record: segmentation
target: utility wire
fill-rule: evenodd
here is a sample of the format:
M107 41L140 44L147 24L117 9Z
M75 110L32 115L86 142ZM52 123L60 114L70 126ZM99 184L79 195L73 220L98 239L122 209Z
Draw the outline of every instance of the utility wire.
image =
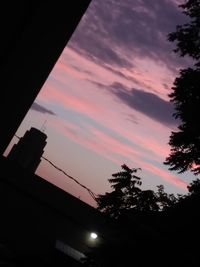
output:
M76 179L70 175L60 168L58 167L52 162L48 159L43 156L41 158L48 162L51 165L56 169L61 172L70 179L74 181L76 183L83 188L87 190L91 197L96 201L96 199L97 195L90 189L84 185L82 184ZM16 136L19 140L21 138L15 134L15 138Z
M88 192L95 201L96 199L96 194L94 193L87 187L82 184L76 179L65 172L65 171L58 167L56 165L46 158L42 156L42 158L48 162L50 164L56 169L61 172L66 176L72 180L80 186L88 191Z

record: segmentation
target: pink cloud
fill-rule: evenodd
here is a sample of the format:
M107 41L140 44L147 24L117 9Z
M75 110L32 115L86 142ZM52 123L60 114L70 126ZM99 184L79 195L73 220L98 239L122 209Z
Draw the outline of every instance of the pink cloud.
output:
M136 112L135 113L140 119L143 126L139 125L129 124L124 120L124 114L128 114L133 111L124 106L116 102L109 96L104 94L104 99L85 84L81 90L75 85L73 89L65 91L63 88L55 88L49 79L38 96L38 98L45 103L51 102L61 105L65 108L85 115L91 118L114 133L124 137L139 147L134 149L125 143L112 136L94 128L93 128L83 121L86 130L91 134L91 138L85 138L79 126L70 122L60 121L54 121L54 126L58 131L72 140L102 156L111 160L116 163L121 165L120 157L130 159L135 164L139 166L145 166L146 170L177 186L185 189L187 185L180 179L163 170L141 160L141 157L149 160L153 160L161 164L169 152L169 148L167 144L163 143L163 136L166 136L166 127L154 122L148 118ZM114 81L124 82L127 86L131 86L131 83L107 70L83 58L68 48L65 48L65 56L73 62L78 62L83 69L94 72L101 82L102 78L104 84L110 84ZM83 80L87 78L88 74L82 73L73 69L60 58L55 67L55 71L52 75L55 77L62 77L63 86L68 85L68 79L62 74L70 75L79 80ZM141 83L141 81L148 85L159 87L162 80L156 81L156 76L152 76L151 73L138 71L131 73L130 71L120 70L137 80ZM163 91L159 88L162 96ZM162 70L162 77L164 74L164 70ZM159 76L159 72L155 74ZM91 97L91 91L93 94Z
M130 157L140 156L141 154L140 152L135 150L130 146L107 134L106 134L103 132L94 128L90 128L90 130L95 136L99 142L100 143L104 145L105 151L109 151L109 150L113 153L120 154L126 157L132 156Z
M58 129L57 127L57 130L60 130L61 134L68 137L69 138L73 141L86 148L87 149L88 149L103 157L108 159L115 163L119 164L117 165L121 164L120 160L119 160L113 155L113 151L109 149L107 149L106 145L101 142L101 141L94 138L90 138L90 139L84 137L79 133L80 134L76 134L68 128L64 127L66 128Z
M146 170L150 172L154 175L158 176L170 183L185 190L186 190L188 184L179 178L173 175L169 172L155 166L149 163L145 162L140 159L141 153L133 150L130 146L103 132L94 128L90 128L88 129L93 136L89 139L83 137L79 131L81 129L77 125L61 120L60 121L52 120L54 128L55 128L63 135L67 137L88 149L89 149L102 156L110 160L119 165L123 163L117 156L119 155L130 160L133 164Z
M90 132L90 138L86 138L84 134L82 129L77 125L68 121L58 118L52 118L49 122L53 127L55 129L63 135L67 136L67 137L88 149L90 149L103 157L108 158L112 161L120 165L123 163L119 160L119 156L122 158L127 158L133 159L142 156L142 152L134 150L134 148L112 136L92 127L85 124L86 132Z
M86 131L91 133L91 137L86 139L83 133L81 133L80 129L77 125L70 123L66 122L63 120L59 120L59 122L55 120L53 123L53 127L57 129L62 135L66 136L72 140L88 149L89 149L119 165L121 165L122 161L118 159L120 155L120 157L126 157L126 158L139 156L139 152L135 151L134 150L134 149L113 137L98 130L89 126Z
M68 65L69 68L69 63L71 63L79 68L80 65L82 70L83 69L87 72L80 72L81 78L84 79L88 79L89 75L88 73L92 73L90 77L90 78L94 76L100 81L104 80L104 84L105 83L111 84L114 80L118 79L118 75L117 75L105 68L91 61L77 53L73 50L68 47L67 46L64 50L63 54L58 61L55 66L55 71L56 69L57 63L59 67L60 62L63 65ZM67 70L66 75L68 73L68 69L64 69ZM52 74L53 75L56 73Z
M143 165L145 169L158 176L170 183L185 190L187 190L187 187L188 183L187 183L176 176L173 175L169 172L157 167L150 164L146 162L142 162Z
M89 100L85 98L79 98L68 93L69 92L64 92L60 90L54 88L54 87L47 85L44 91L43 89L38 97L38 98L43 101L48 102L56 102L59 104L64 106L65 108L80 112L85 114L91 118L91 114L97 113L101 113L104 111L103 110L100 105L98 105Z
M135 65L133 69L127 69L121 68L114 66L110 70L93 62L82 56L77 53L68 47L66 47L63 53L63 57L60 57L55 67L56 71L56 66L61 67L61 69L67 73L71 72L70 73L82 79L86 79L90 77L85 73L72 70L68 63L73 61L74 65L81 66L85 70L90 72L92 70L93 76L95 75L100 83L102 80L104 84L112 84L113 81L120 82L125 85L131 88L139 86L142 90L146 90L158 93L163 99L168 99L166 92L163 85L163 81L164 79L170 88L176 75L168 70L165 65L158 64L158 63L146 58L144 59L134 58L134 65ZM123 77L117 74L119 72L125 75Z
M69 75L71 75L78 79L87 79L88 77L88 75L73 68L66 64L60 59L61 60L58 60L54 68L54 72L60 72L60 71L65 73Z
M119 153L119 151L122 156L129 158L134 164L137 162L138 166L143 166L143 168L158 176L174 185L186 190L188 184L179 178L173 175L169 172L155 166L146 162L141 161L140 158L141 154L137 151L135 151L129 146L102 132L96 129L93 129L92 131L101 143L102 142L103 142L107 150L111 150L113 154L114 153Z
M147 137L145 133L138 133L132 129L125 129L128 127L121 125L121 119L112 107L112 102L109 108L101 105L95 102L93 102L87 99L75 97L67 92L60 91L49 85L45 85L47 86L41 92L39 96L38 96L40 100L47 102L56 102L60 105L61 104L68 109L78 112L87 116L95 120L99 123L117 133L122 136L125 136L131 142L135 143L147 152L143 152L143 156L148 157L157 161L161 161L161 158L165 158L169 150L167 146L159 143L159 141L149 135ZM133 150L127 145L122 147L119 141L116 145L116 139L115 141L115 145L112 146L116 153L118 149L118 154L129 155ZM105 139L105 135L100 137L100 132L93 130L93 134L97 134L98 138ZM108 141L108 136L107 139L107 144L110 142L112 145L114 139ZM142 154L137 150L133 153ZM88 125L86 126L90 132L91 130ZM104 139L102 143L106 143ZM159 133L161 130L159 128Z
M127 128L122 127L119 125L118 125L114 127L114 130L124 136L129 140L145 150L149 151L149 153L146 152L146 157L150 152L151 154L151 159L158 160L159 160L163 157L164 159L168 152L168 148L167 145L164 145L160 143L159 139L153 138L150 134L141 132L142 133L140 133L135 130L136 131L130 130L125 129Z
M62 128L63 129L67 128L72 130L73 131L79 131L80 129L80 127L76 124L65 120L58 117L59 118L56 118L52 117L48 122L52 127L53 125L53 128L58 130L59 132Z
M73 141L86 148L93 151L97 154L102 156L118 164L118 165L122 163L121 162L113 156L113 152L120 153L116 151L116 148L114 151L110 150L107 149L108 145L104 143L99 140L94 136L90 138L86 138L83 133L81 128L75 124L72 123L67 121L60 118L54 119L55 118L51 118L51 120L49 120L49 125L50 125L58 132L62 135L67 137Z

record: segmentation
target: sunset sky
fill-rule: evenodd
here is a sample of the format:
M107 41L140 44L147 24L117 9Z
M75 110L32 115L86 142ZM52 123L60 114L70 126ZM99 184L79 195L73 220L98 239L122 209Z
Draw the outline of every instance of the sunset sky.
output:
M176 5L184 1L170 0L93 0L65 49L57 62L35 101L18 130L16 134L21 136L32 127L40 128L47 119L45 132L48 137L44 155L56 165L64 170L97 194L101 194L111 190L108 181L112 173L119 171L123 162L131 168L142 168L138 175L142 177L142 188L155 190L157 185L164 184L166 192L175 193L186 193L186 186L194 177L190 174L179 175L174 172L170 172L163 162L169 153L169 148L168 144L170 132L176 129L177 123L172 116L173 107L169 101L168 94L179 69L187 64L186 59L179 58L173 51L174 45L167 41L167 34L175 30L177 24L181 24L187 20ZM93 206L94 202L86 191L42 160L37 172L42 177ZM4 155L6 155L12 146L18 140L14 137Z

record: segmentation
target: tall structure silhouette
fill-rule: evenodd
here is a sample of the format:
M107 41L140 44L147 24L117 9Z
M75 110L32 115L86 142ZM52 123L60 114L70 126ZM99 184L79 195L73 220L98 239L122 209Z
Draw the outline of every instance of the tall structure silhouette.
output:
M13 146L8 156L8 158L9 158L19 163L23 167L32 171L35 172L37 168L41 161L41 158L43 154L46 143L47 135L39 130L33 127L28 131L26 131L26 132L22 138L20 138L19 142Z

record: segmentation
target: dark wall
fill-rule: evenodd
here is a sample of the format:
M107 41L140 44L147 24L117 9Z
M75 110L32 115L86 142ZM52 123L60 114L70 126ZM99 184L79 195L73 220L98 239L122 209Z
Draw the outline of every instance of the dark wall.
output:
M5 150L40 90L57 60L67 43L79 22L91 0L74 0L72 1L55 1L45 2L29 1L23 4L18 1L14 4L7 0L2 7L1 5L0 28L1 35L0 52L1 90L1 101L0 108L1 120L4 124L0 131L0 153L2 154Z
M0 180L0 211L1 215L0 224L0 244L4 244L11 251L19 257L28 259L40 257L49 260L55 252L55 241L59 240L79 251L83 253L87 252L90 246L89 233L99 226L103 220L96 210L78 199L57 188L39 177L24 170L19 166L11 162L7 158L0 162L1 171Z

